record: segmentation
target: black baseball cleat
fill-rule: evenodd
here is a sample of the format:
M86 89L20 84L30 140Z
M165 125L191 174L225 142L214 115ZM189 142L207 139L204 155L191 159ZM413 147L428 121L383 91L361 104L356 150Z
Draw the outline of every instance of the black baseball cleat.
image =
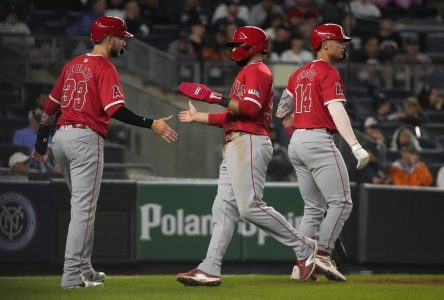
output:
M177 274L176 279L176 280L180 282L186 286L208 286L212 287L219 286L221 283L221 278L218 276L212 275L202 271L196 268L186 273L181 273Z

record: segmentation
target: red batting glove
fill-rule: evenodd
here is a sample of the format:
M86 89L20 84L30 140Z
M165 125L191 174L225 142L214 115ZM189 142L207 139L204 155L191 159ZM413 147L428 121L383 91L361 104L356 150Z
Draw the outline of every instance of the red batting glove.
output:
M182 82L178 88L179 92L188 97L195 100L202 101L212 104L220 104L222 99L222 94L216 92L211 90L206 85L198 83Z

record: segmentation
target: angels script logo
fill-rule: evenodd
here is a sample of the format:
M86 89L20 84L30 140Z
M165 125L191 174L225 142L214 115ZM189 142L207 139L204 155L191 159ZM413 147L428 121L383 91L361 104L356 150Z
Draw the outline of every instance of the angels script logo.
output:
M34 235L36 227L36 215L34 209L28 199L24 195L12 192L11 193L0 194L0 250L11 251L16 251L21 249L28 245Z

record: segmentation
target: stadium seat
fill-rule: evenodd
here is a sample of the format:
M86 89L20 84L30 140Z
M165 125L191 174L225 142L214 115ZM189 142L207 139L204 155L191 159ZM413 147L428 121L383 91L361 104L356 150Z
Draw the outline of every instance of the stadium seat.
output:
M444 52L444 32L430 32L426 34L425 43L425 51L428 52L436 53L440 53Z
M427 120L427 122L432 123L444 123L444 112L442 111L423 111L423 113L425 116Z
M0 143L8 142L12 142L12 138L15 131L15 130L26 127L28 123L27 119L24 117L15 117L9 116L7 117L0 117Z

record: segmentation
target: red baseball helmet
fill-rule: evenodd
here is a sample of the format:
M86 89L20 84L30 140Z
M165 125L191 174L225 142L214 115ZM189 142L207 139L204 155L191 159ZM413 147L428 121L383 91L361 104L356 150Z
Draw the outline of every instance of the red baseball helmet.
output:
M112 16L102 16L95 20L91 26L91 41L94 43L101 41L105 36L110 35L118 36L123 37L133 37L133 35L127 31L127 27L125 21L120 18Z
M343 29L340 25L331 23L322 24L315 27L312 32L311 37L311 45L313 50L317 50L320 46L323 41L328 40L336 40L351 41L351 38L345 35Z
M231 58L235 61L240 61L253 55L259 52L268 52L268 39L264 31L258 27L252 26L244 26L236 29L233 34L232 38L227 42L227 46L234 47L231 53Z

